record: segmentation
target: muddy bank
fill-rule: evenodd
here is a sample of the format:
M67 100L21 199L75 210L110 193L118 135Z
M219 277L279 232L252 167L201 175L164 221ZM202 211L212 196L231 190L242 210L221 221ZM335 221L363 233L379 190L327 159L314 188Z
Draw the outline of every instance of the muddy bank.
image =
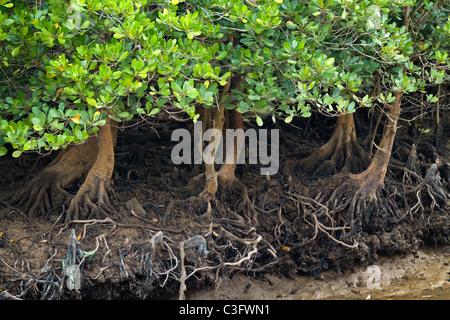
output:
M390 168L383 196L395 200L396 210L372 215L351 231L344 211L335 216L316 214L317 199L326 177L315 177L300 172L298 164L304 150L318 146L325 141L306 139L302 132L290 127L280 128L280 172L269 179L260 175L259 165L242 165L237 167L236 176L248 189L248 196L257 215L258 225L252 224L239 194L221 192L209 204L198 197L203 188L204 181L191 182L202 171L202 167L183 165L177 166L169 161L174 143L170 141L170 134L138 140L137 136L146 137L152 128L139 127L133 135L119 132L111 198L115 211L108 217L64 222L64 214L67 204L55 206L44 219L30 220L25 212L3 200L0 205L0 289L18 298L31 300L46 299L87 299L91 300L180 298L193 299L365 299L369 295L382 298L383 290L406 279L412 280L410 293L422 285L413 281L422 269L436 263L432 277L439 275L439 283L424 271L421 277L439 290L447 290L448 282L439 267L447 268L450 237L450 216L445 203L437 199L433 211L430 205L434 203L426 186L421 194L411 193L406 197L391 196L403 186L403 169ZM4 199L36 174L52 160L31 155L20 160L0 159L0 199ZM368 291L365 270L370 265L379 265L381 290ZM418 151L423 157L422 175L426 174L433 153L421 146ZM404 161L408 151L399 144L394 158ZM82 181L78 181L66 191L75 194ZM417 205L415 214L407 214L407 206ZM443 248L441 252L431 252L426 248L436 246ZM332 131L325 127L320 136L327 137ZM412 184L405 187L414 188L413 180L409 180ZM418 295L427 296L422 290Z
M49 226L41 223L29 224L17 216L12 224L0 224L3 231L0 240L0 261L2 265L0 277L1 290L27 300L49 299L54 293L59 299L108 300L163 299L174 300L180 299L180 271L168 272L172 268L178 269L175 256L179 257L179 252L174 252L172 264L152 265L160 274L149 278L145 264L145 249L150 247L151 232L145 234L131 226L117 226L115 232L111 222L93 222L75 227L80 247L84 252L96 251L92 258L86 259L78 288L74 281L69 279L64 268L67 257L71 228L53 228L53 237L49 239ZM450 246L441 246L437 248L422 246L416 252L392 255L380 255L373 265L356 262L349 268L338 270L334 269L324 270L315 275L298 273L287 276L279 268L266 269L261 272L251 272L252 267L228 268L199 271L187 281L183 297L187 300L362 300L366 299L421 300L450 300ZM206 267L206 260L197 259L197 250L186 250L185 265L188 274L196 267ZM170 262L168 251L162 247L158 257Z
M362 300L366 299L381 300L391 299L396 300L450 300L450 247L446 246L437 249L428 247L421 248L417 253L397 256L384 256L379 258L375 265L363 266L358 264L343 273L339 273L335 271L324 271L316 278L304 275L296 275L290 279L283 278L272 274L268 274L261 277L251 277L247 274L237 274L231 279L223 279L213 287L188 293L186 299L199 300L207 299L220 300L333 300Z

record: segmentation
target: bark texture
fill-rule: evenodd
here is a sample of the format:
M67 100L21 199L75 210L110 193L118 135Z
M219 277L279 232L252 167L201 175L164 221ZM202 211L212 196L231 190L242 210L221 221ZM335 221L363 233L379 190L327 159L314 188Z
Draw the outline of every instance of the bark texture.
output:
M398 121L401 110L401 104L402 92L394 92L395 101L387 106L387 122L384 134L380 142L376 147L376 152L368 168L362 172L357 174L352 174L340 173L334 176L335 184L335 188L327 202L327 206L337 213L349 205L349 212L351 216L351 225L353 226L356 220L361 219L363 215L366 220L370 218L370 215L378 209L388 212L395 213L395 208L391 207L389 201L382 201L378 194L383 185L391 155L393 145L397 130Z
M8 201L11 205L20 209L30 218L35 218L48 215L48 213L64 205L68 208L66 212L66 220L77 219L84 213L91 212L96 214L97 216L110 206L108 195L112 173L114 168L114 148L117 138L117 128L111 119L106 124L100 128L97 135L89 137L84 144L69 146L66 150L62 150L54 160L36 176L13 194ZM75 196L66 190L72 186L74 182L86 178Z
M81 217L86 218L93 216L99 218L110 213L112 209L108 194L111 188L111 179L114 168L114 149L117 138L117 127L115 121L109 119L106 124L99 129L96 141L98 145L98 150L96 159L88 173L84 182L71 202L66 214L66 221L72 219L76 220Z
M60 151L58 155L50 164L31 180L13 194L9 201L12 205L21 209L25 214L31 218L35 218L46 215L51 210L69 201L73 196L64 189L69 187L78 179L82 178L88 173L96 159L98 151L98 147L95 139L91 137L83 144L70 146L66 149Z
M316 176L328 176L333 175L339 172L350 173L355 173L363 171L368 166L367 156L357 140L355 125L353 114L347 114L337 118L337 122L332 136L328 142L319 148L313 150L311 154L306 158L300 161L299 166L301 171L312 173Z

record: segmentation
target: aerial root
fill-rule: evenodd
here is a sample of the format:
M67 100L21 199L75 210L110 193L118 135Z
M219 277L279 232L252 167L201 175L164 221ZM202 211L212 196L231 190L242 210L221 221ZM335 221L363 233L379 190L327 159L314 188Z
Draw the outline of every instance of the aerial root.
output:
M303 217L304 221L313 227L314 231L312 236L307 240L301 243L293 245L291 248L301 247L310 243L316 240L317 236L321 233L325 234L329 238L336 243L348 248L358 248L358 244L355 239L352 245L338 239L333 233L338 232L344 233L351 229L349 225L338 226L337 222L330 214L330 209L316 200L309 197L302 196L296 193L288 192L286 199L293 201L296 205L299 211L303 211ZM311 217L312 221L306 219ZM325 223L320 221L326 221Z
M176 285L180 285L179 297L183 298L192 281L203 281L207 278L218 283L222 275L226 277L237 271L259 272L276 265L278 261L276 250L252 227L231 226L219 219L212 223L205 231L193 236L185 236L169 231L158 231L144 224L126 225L108 217L103 219L73 220L55 223L47 234L47 243L53 243L53 232L60 239L62 232L69 233L62 269L51 266L61 263L53 260L59 249L56 246L40 275L27 276L21 271L22 289L19 293L10 296L2 295L0 299L20 299L38 295L43 299L60 299L69 293L74 295L88 285L85 281L101 281L114 274L122 281L127 281L130 286L130 292L143 299L154 290L155 286L172 290ZM144 229L149 239L132 244L127 237L115 250L109 243L119 228L129 228ZM90 238L88 230L96 227L109 230L94 238ZM261 265L257 259L261 254L274 258L269 261L265 260Z
M319 149L313 150L310 156L301 160L298 166L301 170L310 173L314 176L330 176L342 172L356 173L360 172L366 168L368 162L367 157L357 142L350 142L346 144L336 142L329 150L323 150Z
M298 210L298 215L303 214L303 219L308 225L312 226L314 231L309 238L301 243L294 245L297 247L306 245L316 240L319 234L324 234L335 243L347 248L356 248L359 244L361 235L365 227L370 227L372 219L376 219L381 216L384 221L389 221L393 219L396 221L401 217L397 206L393 198L383 194L377 180L377 176L370 172L362 175L343 175L335 176L335 180L320 189L320 191L313 197L303 196L291 190L288 190L286 198L293 201Z
M309 156L301 160L298 165L300 169L305 172L311 173L315 176L330 176L341 172L354 173L363 171L368 166L368 159L363 149L359 144L356 137L353 115L348 114L338 118L333 134L327 143L318 148L312 150Z
M66 212L66 222L72 219L76 220L82 218L88 218L86 219L96 218L100 219L111 214L114 210L109 198L109 192L111 191L109 179L97 179L92 183L87 185L83 185L72 200L69 207Z
M44 216L60 205L72 198L73 196L63 188L58 175L48 171L44 171L24 186L12 194L10 198L5 201L12 206L17 208L31 218L42 216Z
M425 207L422 199L424 194L428 196L431 201L430 207L430 214L427 220L429 223L436 207L437 208L444 211L449 209L450 203L450 194L446 191L441 179L437 164L432 164L423 178L415 171L409 169L403 166L391 165L394 169L399 169L403 171L403 182L402 186L403 191L399 192L407 209L407 214L411 217L417 214L423 215L425 212ZM416 200L415 204L411 205L408 202L408 194L414 194ZM418 182L416 186L406 189L404 185L408 185L405 181L412 183L413 179Z
M228 181L223 181L220 183L222 187L225 192L220 196L223 201L227 194L228 193L234 194L240 196L240 200L236 208L237 214L242 213L247 220L248 225L253 226L258 226L258 220L257 218L258 214L253 204L250 199L248 194L248 190L244 183L238 180L236 177L232 176Z

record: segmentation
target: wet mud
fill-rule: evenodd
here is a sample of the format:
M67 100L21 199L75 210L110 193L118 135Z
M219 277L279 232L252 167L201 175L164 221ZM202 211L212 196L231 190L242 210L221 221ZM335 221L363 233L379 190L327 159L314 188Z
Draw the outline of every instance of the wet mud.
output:
M315 198L329 177L303 174L298 166L299 161L307 156L307 150L322 145L331 134L333 119L319 130L298 130L307 122L273 127L280 130L280 171L269 179L260 175L260 165L238 165L235 177L247 186L249 198L257 213L257 224L253 224L244 211L239 211L239 195L220 191L210 204L198 197L204 186L204 180L185 188L204 169L194 165L174 165L170 160L173 146L167 126L142 126L119 129L113 177L113 193L109 196L115 211L100 219L79 220L66 223L61 219L65 206L56 207L48 213L45 219L29 219L26 213L2 200L0 204L0 289L10 297L24 299L179 299L361 299L448 298L449 276L450 213L447 206L438 199L432 211L433 200L425 190L420 194L421 206L412 214L407 213L405 198L392 197L398 208L395 215L389 213L373 214L353 231L341 228L346 219L314 217ZM0 159L0 199L4 199L45 167L54 155L45 158L31 153L19 159L4 158ZM404 182L404 171L394 166L389 169L383 197L390 197ZM407 132L397 138L392 159L405 163L408 153ZM427 164L434 163L433 152L425 141L417 147L423 163L422 177L426 174ZM378 288L368 288L369 272L380 272ZM440 167L444 192L449 192L449 182L445 167ZM410 207L418 202L418 192L408 194L406 204ZM74 194L83 181L77 181L67 191ZM441 163L448 163L448 153L441 153ZM359 143L367 149L362 136ZM409 189L417 186L411 179ZM333 225L334 219L341 224Z

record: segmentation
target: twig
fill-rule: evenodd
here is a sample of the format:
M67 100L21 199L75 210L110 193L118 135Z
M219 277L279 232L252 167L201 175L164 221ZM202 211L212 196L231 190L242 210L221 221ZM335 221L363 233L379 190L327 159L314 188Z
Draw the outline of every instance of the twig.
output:
M184 247L185 245L185 241L182 241L179 246L180 254L180 264L181 272L180 283L179 296L179 300L185 300L185 294L186 286L185 281L187 280L185 267L184 263L185 255Z
M11 294L6 291L1 291L0 294L0 300L24 300L22 299L17 297Z
M254 241L253 248L246 256L235 262L226 262L222 264L213 266L208 266L197 268L196 268L187 276L185 280L186 280L196 273L196 272L206 270L210 270L221 267L229 267L238 266L244 262L250 260L252 256L258 252L257 248L257 244L262 240L262 236L258 235L258 238ZM183 253L184 255L184 250Z
M0 204L1 204L12 210L13 212L17 212L18 213L25 219L29 222L31 223L32 221L27 217L25 213L15 207L11 205L7 202L3 200L0 200Z
M19 274L26 274L24 273L19 271L10 266L10 265L3 260L4 259L0 257L0 261L1 261L9 268L15 272Z

